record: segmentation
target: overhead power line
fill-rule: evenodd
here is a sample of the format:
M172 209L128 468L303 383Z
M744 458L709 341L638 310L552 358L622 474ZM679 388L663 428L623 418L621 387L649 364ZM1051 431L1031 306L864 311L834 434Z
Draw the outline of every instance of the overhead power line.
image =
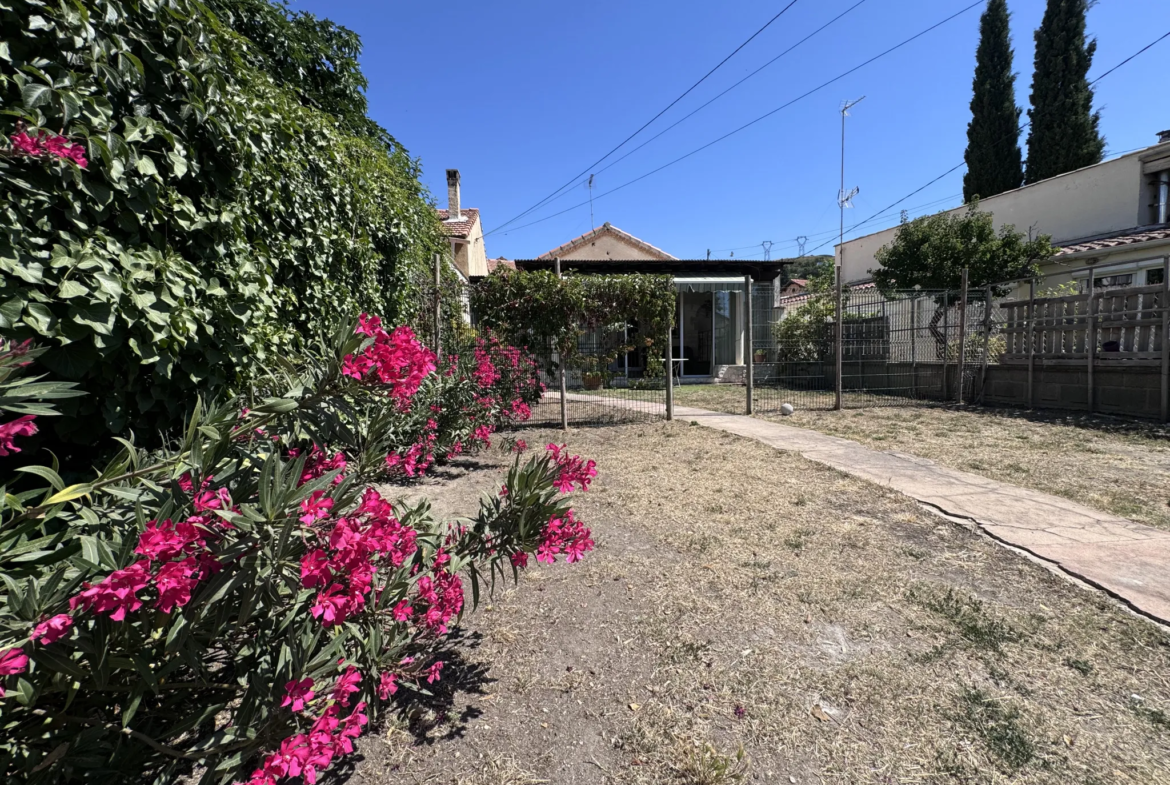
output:
M868 0L859 0L856 3L764 64L667 127L598 170L597 174L603 173L656 140L750 79L823 31L866 2ZM546 203L561 198L571 192L566 191L551 199L547 199Z
M697 81L633 133L604 155L551 194L516 216L486 234L492 234L537 209L566 189L571 187L580 179L639 134L701 84L791 8L799 0L791 0L785 7Z
M977 7L984 4L985 0L977 0L968 6L863 62L809 90L795 98L719 137L669 162L594 197L595 201L623 189L674 165L758 123L837 82L863 68L879 60ZM557 212L514 228L513 232L534 225L558 216L584 205L588 201L576 204ZM500 230L501 226L487 234Z
M853 225L846 230L849 233L877 219L910 198L965 166L965 160L899 199L877 213ZM1091 81L1088 86L1093 86L1103 79L1116 71L1170 36L1169 31L1124 59ZM1015 134L1017 138L1030 124L1030 120L1020 125ZM812 253L833 241L831 239L813 248Z

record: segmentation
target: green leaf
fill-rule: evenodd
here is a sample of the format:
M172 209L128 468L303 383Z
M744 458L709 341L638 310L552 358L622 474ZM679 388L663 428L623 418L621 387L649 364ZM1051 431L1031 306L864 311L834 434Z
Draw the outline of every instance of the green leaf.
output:
M75 297L81 297L90 293L89 289L83 285L73 280L65 280L61 285L57 294L62 298L67 299Z
M50 87L46 85L37 83L27 83L21 90L22 98L23 102L27 108L32 109L36 108L47 101L51 98L52 91Z
M147 156L142 156L137 160L136 168L139 173L146 176L155 176L158 174L157 169L152 159Z
M88 483L83 483L70 486L56 493L45 502L47 504L55 504L74 500L90 494L93 490L93 486Z
M15 471L25 472L39 476L50 482L54 489L58 491L62 490L65 486L63 481L57 473L51 469L41 466L18 467Z

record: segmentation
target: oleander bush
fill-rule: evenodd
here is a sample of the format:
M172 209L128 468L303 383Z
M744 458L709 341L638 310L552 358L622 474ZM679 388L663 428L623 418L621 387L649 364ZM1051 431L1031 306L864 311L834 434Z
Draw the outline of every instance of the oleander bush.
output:
M461 614L498 580L515 578L530 560L575 562L593 547L589 530L575 517L567 493L588 488L596 467L555 445L534 456L519 451L502 488L487 496L471 520L436 521L427 504L395 502L377 480L419 474L450 454L484 448L498 427L524 418L540 391L532 360L488 336L440 363L406 326L387 331L377 318L363 317L309 346L303 367L276 359L251 398L195 405L180 439L149 452L124 439L122 452L87 482L66 486L52 466L28 466L5 479L0 505L0 767L6 781L172 782L191 775L206 783L246 779L258 785L299 777L310 782L353 748L353 740L382 712L409 712L443 676L443 651ZM21 417L0 426L0 449L11 453L70 387L32 378L28 345L13 345L0 355L0 406Z
M373 311L400 325L414 319L433 255L443 249L438 220L418 179L419 165L389 134L366 117L357 35L330 23L259 0L0 0L0 241L0 335L17 340L35 339L46 351L40 362L60 379L74 381L90 395L64 401L54 423L58 438L87 445L109 434L134 434L142 444L177 430L197 396L243 391L277 358L297 353L341 314Z

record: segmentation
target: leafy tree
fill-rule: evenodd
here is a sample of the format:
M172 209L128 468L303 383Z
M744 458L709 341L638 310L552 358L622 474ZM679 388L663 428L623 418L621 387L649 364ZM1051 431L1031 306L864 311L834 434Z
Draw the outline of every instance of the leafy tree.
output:
M817 255L800 257L789 260L790 264L786 265L784 269L785 280L799 279L813 279L824 274L826 270L832 271L834 257L830 255Z
M901 223L893 241L879 250L875 256L880 268L870 271L879 289L888 296L898 291L919 288L929 291L954 290L960 288L962 269L968 268L968 284L972 289L1003 281L1036 275L1039 263L1055 254L1048 235L1043 235L1031 240L1008 224L995 232L992 214L979 211L977 200L963 214L946 212Z
M969 202L980 197L990 197L1018 187L1023 183L1022 157L1018 141L1021 110L1016 105L1014 88L1015 78L1009 25L1010 15L1005 0L990 0L981 19L980 40L977 51L971 108L972 117L967 130L968 144L965 155L967 171L964 177L964 201Z
M820 271L809 278L809 285L805 293L809 298L796 306L778 322L773 324L773 337L776 343L777 357L780 361L809 362L823 360L831 353L832 335L829 325L835 313L834 274L831 257L824 257L829 261Z
M1103 158L1105 141L1098 131L1100 112L1092 109L1093 92L1087 77L1096 48L1096 40L1086 41L1086 16L1089 0L1049 0L1040 26L1035 33L1035 67L1032 85L1026 181L1033 183L1100 162Z

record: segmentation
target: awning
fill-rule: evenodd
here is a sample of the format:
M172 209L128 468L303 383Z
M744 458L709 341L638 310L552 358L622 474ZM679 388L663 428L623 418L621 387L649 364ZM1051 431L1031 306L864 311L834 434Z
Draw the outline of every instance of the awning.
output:
M744 278L728 276L681 276L673 278L673 283L678 291L685 292L691 292L742 291L744 287Z

